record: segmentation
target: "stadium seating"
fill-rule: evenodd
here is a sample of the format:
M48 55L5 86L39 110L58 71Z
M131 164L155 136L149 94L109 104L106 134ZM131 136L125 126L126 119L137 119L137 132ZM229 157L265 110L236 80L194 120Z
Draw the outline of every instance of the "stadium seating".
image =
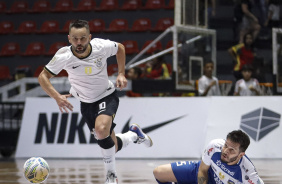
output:
M67 74L66 70L63 69L59 74L54 77L68 77L68 72Z
M161 9L165 7L165 1L163 0L147 0L144 7L142 9L150 10L155 9Z
M56 4L54 9L50 10L53 12L68 12L73 10L73 4L72 0L58 0Z
M45 53L45 55L49 56L53 56L60 48L69 45L65 42L56 42L52 44L49 49L48 52Z
M15 32L15 33L20 34L28 34L35 33L37 28L36 22L34 21L24 21L20 23L19 27Z
M6 11L6 3L4 1L0 1L0 13L5 13Z
M103 19L94 19L89 21L89 26L90 32L101 32L105 30L105 23Z
M14 42L9 42L5 44L4 45L1 49L0 54L0 56L13 56L19 54L20 54L20 47L18 43Z
M60 33L68 33L69 31L69 26L72 20L67 20L69 21L66 21L63 27L63 28L58 31Z
M18 1L14 1L10 9L5 12L7 13L24 13L28 11L28 5L27 1L21 0L16 0Z
M43 34L52 33L58 33L59 31L59 25L58 21L54 20L47 20L46 22L45 20L41 26L40 30L39 30L35 32Z
M112 11L118 9L118 0L102 0L98 8L97 6L95 10L98 11Z
M154 29L152 30L155 31L163 31L170 27L174 25L174 22L172 18L162 18L158 20L156 25Z
M139 52L138 45L137 41L132 40L128 40L126 41L120 42L124 45L126 54L135 54Z
M45 51L45 47L43 43L41 42L32 42L29 44L28 45L25 52L21 54L24 56L35 56L44 55Z
M161 51L162 49L162 45L160 41L157 41L159 42L155 42L157 43L151 47L151 48L146 51L146 54L153 54L155 52ZM144 44L142 48L142 50L152 42L152 40L147 40Z
M128 31L128 21L125 19L116 19L112 20L110 24L108 29L104 30L107 32L117 32Z
M9 34L14 32L14 26L13 22L9 21L4 21L0 22L0 34Z
M29 13L39 13L50 12L51 10L51 5L49 1L50 0L38 0L36 1L35 1L31 10L28 10Z
M142 18L135 20L133 23L132 29L130 31L136 32L149 31L151 30L151 20L147 18Z
M109 64L107 67L107 71L109 76L111 76L115 73L118 72L118 65L116 64Z
M167 5L163 8L168 9L174 9L175 0L170 0L168 4L169 5Z
M38 77L40 73L41 73L45 66L43 65L41 65L37 67L33 75L33 77Z
M120 9L123 10L127 11L136 10L141 7L142 3L141 0L125 0L122 5Z
M4 65L0 65L0 80L4 80L11 79L10 70L8 66Z
M90 11L94 11L94 10L96 7L96 2L93 0L81 0L78 5L77 8L72 9L75 11L83 12Z

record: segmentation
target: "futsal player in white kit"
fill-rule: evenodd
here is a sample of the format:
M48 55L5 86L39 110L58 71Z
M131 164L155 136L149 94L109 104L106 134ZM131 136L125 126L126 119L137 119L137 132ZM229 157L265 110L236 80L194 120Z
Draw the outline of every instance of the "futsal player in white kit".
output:
M182 161L176 162L169 164L161 165L154 169L154 175L156 179L159 184L172 184L172 182L180 184L262 184L264 183L259 176L253 164L250 160L245 154L245 152L248 147L250 143L250 140L247 134L246 134L240 130L234 130L227 135L226 140L222 139L215 139L210 142L203 153L201 161Z
M51 97L55 99L61 112L68 112L73 110L73 105L66 99L72 95L81 102L81 112L91 132L95 137L101 149L107 176L105 184L114 184L118 183L115 165L115 153L125 147L131 142L144 144L148 147L151 147L153 143L149 136L144 133L140 127L136 124L131 125L128 132L115 135L114 129L115 125L113 122L119 103L119 99L116 93L114 84L108 79L107 68L107 58L111 56L116 55L118 66L118 75L116 81L116 86L121 89L127 87L127 81L125 77L125 49L122 44L108 40L100 39L96 38L92 39L90 34L88 22L84 20L76 20L70 23L68 39L71 46L62 47L57 52L38 77L39 82L44 91ZM60 73L62 69L66 70L68 74L68 79L71 85L70 94L66 95L62 95L54 88L49 79Z

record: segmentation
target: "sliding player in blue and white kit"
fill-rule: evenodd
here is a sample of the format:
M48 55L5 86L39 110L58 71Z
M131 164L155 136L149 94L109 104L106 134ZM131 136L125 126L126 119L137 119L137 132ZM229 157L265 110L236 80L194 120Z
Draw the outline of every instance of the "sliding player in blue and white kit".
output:
M55 99L61 112L65 112L72 111L73 107L71 103L66 99L71 96L77 97L81 104L81 112L91 132L95 137L101 149L105 167L107 172L106 184L116 184L118 183L115 165L115 153L125 147L131 142L142 143L148 147L152 147L152 140L142 130L136 123L129 127L129 131L123 134L115 134L114 130L115 124L113 121L119 105L119 99L116 93L114 84L108 79L107 68L107 59L111 56L116 55L118 66L118 75L116 81L116 86L121 89L125 88L127 84L125 76L125 49L122 44L108 40L100 39L96 38L92 39L90 34L88 22L84 20L76 20L70 23L68 39L71 45L59 49L51 61L45 67L38 78L40 84L44 91L51 97ZM62 95L54 88L49 79L60 73L62 69L66 70L68 74L68 78L71 85L70 94L66 95Z
M171 184L172 182L180 184L263 184L263 182L259 176L254 166L250 160L245 154L245 152L248 147L250 143L250 140L247 134L246 134L240 130L236 130L228 133L226 140L220 139L216 139L211 141L206 148L202 156L202 161L182 161L164 165L159 166L155 168L153 172L156 179L159 184Z

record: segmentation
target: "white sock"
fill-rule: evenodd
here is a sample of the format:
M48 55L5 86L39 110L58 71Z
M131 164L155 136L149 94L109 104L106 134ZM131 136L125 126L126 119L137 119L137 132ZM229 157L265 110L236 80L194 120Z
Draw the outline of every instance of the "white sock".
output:
M105 165L106 173L109 171L111 171L111 172L116 174L115 159L115 146L111 147L113 148L105 149L101 148L102 153L103 157L104 165Z
M123 144L122 148L128 147L127 146L128 144L137 140L137 134L131 131L128 131L128 132L121 134L120 133L115 135L117 136L121 139Z

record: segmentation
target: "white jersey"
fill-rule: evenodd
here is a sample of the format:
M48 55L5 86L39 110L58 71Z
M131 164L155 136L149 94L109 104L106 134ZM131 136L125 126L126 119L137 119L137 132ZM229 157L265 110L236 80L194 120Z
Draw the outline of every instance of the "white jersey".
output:
M263 182L258 175L258 174L254 166L250 160L245 154L236 165L228 165L225 163L221 161L221 150L225 143L225 140L221 139L214 139L216 140L211 141L207 147L202 157L202 161L207 165L211 167L209 170L209 183L218 184L263 184Z
M108 40L101 39L95 38L90 41L91 50L89 55L84 58L78 58L73 54L70 46L63 47L57 51L53 58L45 67L51 74L56 75L64 68L67 72L69 81L71 85L70 93L75 97L82 102L91 103L95 102L112 93L115 89L113 83L108 79L107 68L107 58L111 56L116 54L118 50L118 43Z
M206 88L210 85L211 82L216 81L216 84L210 88L210 89L207 94L207 96L220 96L221 94L219 87L218 79L217 78L213 76L212 78L209 78L204 75L199 79L198 84L198 89L199 95L201 95L205 92Z
M235 88L235 92L238 93L239 91L239 95L242 96L255 96L256 94L255 92L250 90L250 87L254 87L257 91L261 91L260 90L259 82L256 79L252 78L248 81L243 80L245 79L241 79L236 82ZM240 87L240 91L239 89Z

